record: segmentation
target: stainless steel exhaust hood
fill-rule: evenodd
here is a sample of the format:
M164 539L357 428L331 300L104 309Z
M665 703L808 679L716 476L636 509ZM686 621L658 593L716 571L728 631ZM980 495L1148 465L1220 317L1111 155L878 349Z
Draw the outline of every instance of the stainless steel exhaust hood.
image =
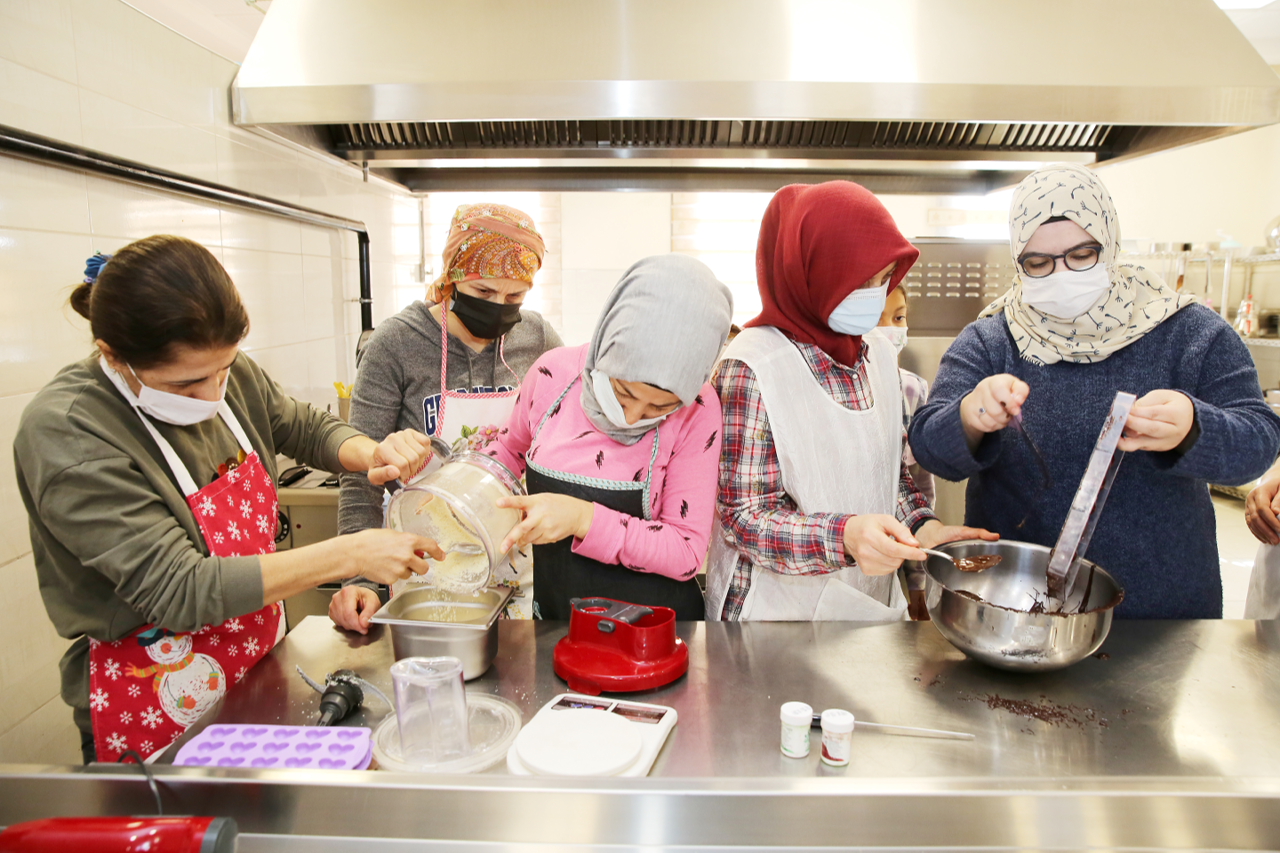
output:
M890 192L973 192L1009 184L1043 162L1106 163L1280 122L1280 80L1212 0L535 0L274 0L231 90L235 122L266 128L368 166L412 189L772 189L786 182L844 177Z

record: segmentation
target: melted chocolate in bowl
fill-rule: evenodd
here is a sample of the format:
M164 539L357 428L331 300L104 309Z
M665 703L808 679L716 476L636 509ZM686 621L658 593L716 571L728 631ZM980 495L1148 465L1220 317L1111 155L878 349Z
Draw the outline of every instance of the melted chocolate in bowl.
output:
M987 554L969 557L957 557L954 561L956 566L960 571L967 572L980 572L993 567L998 564L1003 560L1003 556L996 554Z

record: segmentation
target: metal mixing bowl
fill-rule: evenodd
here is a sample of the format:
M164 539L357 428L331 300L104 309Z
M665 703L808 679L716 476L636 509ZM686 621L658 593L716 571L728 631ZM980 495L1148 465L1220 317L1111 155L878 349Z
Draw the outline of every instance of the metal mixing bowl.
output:
M931 555L926 564L926 604L932 621L947 639L967 655L994 667L1018 671L1047 671L1066 667L1097 651L1109 633L1114 609L1123 598L1123 590L1110 574L1088 561L1081 560L1077 585L1061 613L1031 613L1028 609L1047 600L1046 569L1051 549L1035 544L1013 541L990 542L967 540L939 546L937 550L959 557L998 553L1003 560L992 568L976 573L961 572L945 559ZM1088 599L1081 608L1087 587ZM1089 571L1095 573L1089 585Z

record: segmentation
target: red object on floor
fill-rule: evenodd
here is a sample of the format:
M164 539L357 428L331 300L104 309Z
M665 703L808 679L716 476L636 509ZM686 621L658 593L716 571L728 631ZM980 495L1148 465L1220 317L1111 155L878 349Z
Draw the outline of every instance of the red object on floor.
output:
M603 598L573 599L568 635L557 642L553 657L555 674L566 680L571 691L589 695L637 691L661 687L679 678L688 670L688 648L675 632L675 611L667 607L640 605Z
M218 817L72 817L38 820L12 825L0 833L0 853L131 853L233 853L238 832L234 819Z

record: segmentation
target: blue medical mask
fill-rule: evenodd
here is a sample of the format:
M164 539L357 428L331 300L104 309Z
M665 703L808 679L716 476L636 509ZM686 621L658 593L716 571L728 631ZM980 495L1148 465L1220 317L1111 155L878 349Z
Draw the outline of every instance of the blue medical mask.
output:
M862 288L853 292L840 303L831 313L827 321L828 327L839 333L854 336L860 336L869 332L877 326L884 310L887 298L888 283L872 288Z

